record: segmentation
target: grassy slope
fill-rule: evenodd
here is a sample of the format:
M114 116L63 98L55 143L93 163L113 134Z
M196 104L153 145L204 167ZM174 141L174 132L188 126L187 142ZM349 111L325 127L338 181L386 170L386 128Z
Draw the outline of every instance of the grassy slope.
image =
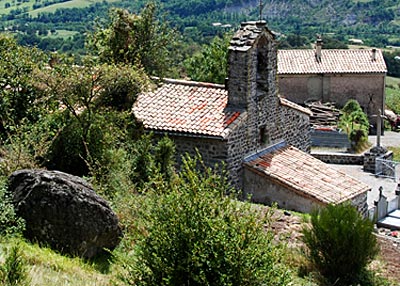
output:
M65 2L51 5L37 9L33 10L32 7L36 0L26 0L17 5L17 1L14 5L12 0L0 0L0 15L9 14L11 10L20 9L27 9L30 16L35 17L40 13L47 12L51 13L60 8L82 8L87 7L94 3L99 2L95 0L72 0ZM118 0L103 0L110 3L120 1ZM13 5L9 8L5 8L6 3Z
M6 242L0 242L0 262L4 262L4 257L5 249L10 247L15 244L19 245L22 254L27 264L27 268L28 274L31 280L30 286L49 286L58 285L81 286L103 286L110 285L110 274L103 274L97 270L95 266L84 262L78 258L71 258L63 256L47 248L42 248L36 245L33 245L21 239L13 239Z
M35 17L40 13L46 12L47 13L52 13L56 11L57 9L62 8L83 8L87 7L96 2L95 0L72 0L70 1L56 4L45 7L38 9L36 9L30 12L29 13L30 16ZM105 1L110 3L114 2L118 2L118 0L107 0Z

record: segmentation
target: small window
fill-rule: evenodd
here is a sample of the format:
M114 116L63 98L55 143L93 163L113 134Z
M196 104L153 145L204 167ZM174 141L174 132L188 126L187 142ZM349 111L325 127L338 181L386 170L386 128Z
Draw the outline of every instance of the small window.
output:
M261 126L259 130L259 143L262 145L269 143L268 140L269 142L268 132L267 134L266 126Z

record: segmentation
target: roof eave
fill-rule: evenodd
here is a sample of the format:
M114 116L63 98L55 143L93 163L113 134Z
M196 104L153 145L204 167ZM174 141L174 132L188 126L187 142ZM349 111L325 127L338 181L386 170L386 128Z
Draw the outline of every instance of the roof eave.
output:
M165 130L159 129L145 128L145 132L157 134L165 134L172 137L183 137L198 138L205 139L218 140L222 141L226 140L226 137L221 135L222 136L216 135L212 135L197 133L184 132L174 131Z
M267 178L274 183L284 187L294 192L300 196L311 199L314 201L325 204L329 204L331 203L336 204L340 204L370 190L370 187L367 186L356 191L350 195L344 196L337 200L328 200L306 192L300 188L294 185L289 183L269 174L262 170L255 168L248 162L244 164L245 168L252 172Z

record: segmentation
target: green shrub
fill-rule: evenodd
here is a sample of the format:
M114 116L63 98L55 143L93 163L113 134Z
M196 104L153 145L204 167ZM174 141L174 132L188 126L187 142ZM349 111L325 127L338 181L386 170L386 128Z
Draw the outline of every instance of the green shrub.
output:
M157 144L153 144L152 140L153 138L153 134L141 136L141 139L134 143L134 148L132 162L132 171L131 180L141 189L145 189L145 185L152 182L156 177L161 176L163 181L170 182L174 176L175 158L175 146L172 140L165 136L158 141Z
M368 264L378 252L376 239L373 233L373 223L367 219L363 218L354 207L348 204L343 204L339 205L329 205L325 208L312 212L311 217L311 228L303 228L303 240L307 248L307 257L317 270L333 285L349 285L352 283L357 283Z
M23 219L18 217L15 212L12 202L11 194L7 191L6 180L5 178L0 178L0 236L5 236L10 235L21 234L24 229L25 223Z
M270 213L263 215L256 212L249 203L240 203L232 197L227 197L228 186L225 179L204 166L202 171L197 171L198 165L202 166L201 161L185 157L182 170L174 184L170 185L166 184L157 186L163 191L146 192L147 199L146 204L147 212L142 214L142 218L145 222L143 231L144 235L137 243L133 256L128 256L123 259L124 269L119 278L127 285L265 285L286 285L289 281L289 273L280 262L284 249L274 242L272 231L264 231L264 226L269 224L271 219Z
M358 151L362 149L368 141L369 122L367 116L363 111L361 107L357 101L351 98L346 104L341 111L342 113L339 122L339 127L343 129L347 133L353 149L354 151Z
M126 149L130 141L135 139L135 129L134 118L127 112L111 110L103 110L91 115L90 123L84 112L77 118L69 115L65 116L63 127L53 139L46 156L46 161L45 165L50 169L55 169L79 176L86 175L99 175L102 171L104 176L116 166L109 166L116 162L110 157L111 153L110 150Z
M1 285L8 286L19 286L30 285L26 267L26 263L21 253L20 249L18 245L14 245L10 250L10 252L6 258L4 265L0 265L0 279Z

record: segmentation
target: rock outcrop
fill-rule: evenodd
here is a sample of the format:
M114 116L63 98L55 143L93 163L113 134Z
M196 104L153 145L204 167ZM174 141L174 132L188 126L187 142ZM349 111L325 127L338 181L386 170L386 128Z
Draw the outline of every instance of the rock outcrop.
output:
M118 244L122 236L122 232L116 215L105 200L95 193L91 185L79 177L56 171L36 170L20 170L13 173L9 179L9 190L12 194L17 214L26 220L26 227L25 236L29 239L49 246L64 253L87 258L92 258L106 249L113 250Z

